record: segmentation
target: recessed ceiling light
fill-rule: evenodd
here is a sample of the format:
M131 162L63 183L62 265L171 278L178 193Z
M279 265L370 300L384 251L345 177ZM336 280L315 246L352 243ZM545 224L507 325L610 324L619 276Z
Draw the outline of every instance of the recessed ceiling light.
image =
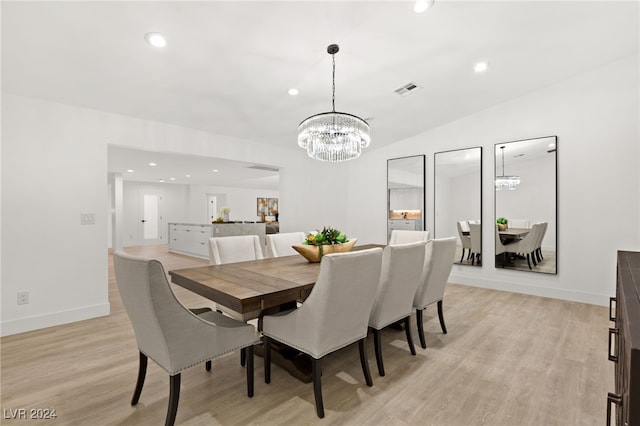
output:
M482 62L477 62L474 66L474 72L478 73L482 73L488 70L488 66L489 66L488 62L484 61L480 61Z
M170 178L171 181L175 181L177 179L173 177Z
M219 171L220 170L216 169L211 170L216 173L219 172Z
M135 171L132 169L128 169L127 171L128 173L132 173Z
M151 45L155 47L161 48L166 46L167 42L165 37L163 34L154 32L150 32L145 35L145 40Z
M159 179L159 182L163 183L166 181L163 179Z
M190 174L186 174L185 176L186 178L190 178L192 176Z
M149 163L148 164L148 165L154 167L152 166L157 166L157 163L151 162Z
M425 11L429 8L433 6L435 0L416 0L415 4L414 5L414 12L419 13L421 13Z
M292 96L295 96L299 94L299 93L298 89L294 88L292 88L288 90L288 94Z

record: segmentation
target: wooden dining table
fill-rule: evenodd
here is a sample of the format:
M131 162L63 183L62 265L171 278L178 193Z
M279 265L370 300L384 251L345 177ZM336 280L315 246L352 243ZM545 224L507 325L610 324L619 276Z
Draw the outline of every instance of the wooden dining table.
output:
M499 235L502 240L511 241L520 239L527 235L531 230L527 228L508 228L502 231L498 231Z
M196 293L240 314L256 313L254 318L259 318L258 328L261 329L262 315L269 314L296 307L296 302L305 300L311 292L319 273L320 263L311 263L299 255L281 257L225 264L170 270L169 275L173 283ZM293 365L283 357L281 365L293 375L304 381L311 381L310 363L308 372L306 366ZM353 251L385 246L371 244L353 247ZM278 363L279 359L276 355L271 361ZM259 353L258 347L255 353Z

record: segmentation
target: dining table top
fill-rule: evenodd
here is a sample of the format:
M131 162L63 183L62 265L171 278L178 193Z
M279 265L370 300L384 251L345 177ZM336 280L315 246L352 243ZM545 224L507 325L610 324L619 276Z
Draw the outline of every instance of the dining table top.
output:
M259 311L263 311L296 301L306 299L314 285L319 273L320 263L310 263L303 256L296 255L225 264L170 270L169 275L173 283L196 293L241 314ZM353 251L385 246L372 244L353 247Z
M524 228L508 228L505 230L500 230L498 231L500 236L503 237L520 238L528 234L531 230L532 229Z

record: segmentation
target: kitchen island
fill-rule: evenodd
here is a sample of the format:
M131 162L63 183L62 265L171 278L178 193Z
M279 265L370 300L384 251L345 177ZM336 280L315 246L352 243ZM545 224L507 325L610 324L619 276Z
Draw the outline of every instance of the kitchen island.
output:
M178 253L206 259L209 259L208 239L212 237L220 237L246 235L258 235L263 247L265 246L265 236L266 232L265 223L250 223L228 222L223 222L219 223L205 224L181 223L169 223L169 240L168 244L170 252Z

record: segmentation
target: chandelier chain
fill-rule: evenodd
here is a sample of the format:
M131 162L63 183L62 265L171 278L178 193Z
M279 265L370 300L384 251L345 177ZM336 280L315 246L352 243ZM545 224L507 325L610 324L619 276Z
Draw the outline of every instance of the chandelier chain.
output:
M332 61L333 65L332 70L333 68L332 75L332 111L335 112L335 54L332 54Z

